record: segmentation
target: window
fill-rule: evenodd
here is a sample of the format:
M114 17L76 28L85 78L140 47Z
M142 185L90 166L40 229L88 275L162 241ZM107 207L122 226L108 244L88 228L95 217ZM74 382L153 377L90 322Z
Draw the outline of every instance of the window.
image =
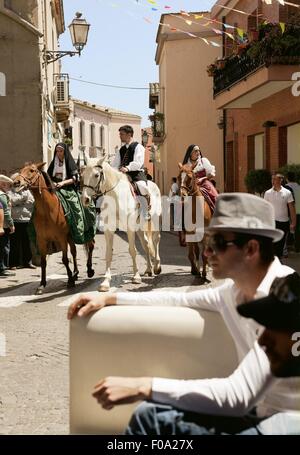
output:
M100 130L100 147L104 148L104 127L105 126L101 125Z
M12 0L4 0L4 7L8 9L11 9L12 11Z
M95 146L95 126L96 125L92 124L90 126L90 146L93 147Z
M84 121L80 121L79 126L79 141L80 145L85 145L85 125Z

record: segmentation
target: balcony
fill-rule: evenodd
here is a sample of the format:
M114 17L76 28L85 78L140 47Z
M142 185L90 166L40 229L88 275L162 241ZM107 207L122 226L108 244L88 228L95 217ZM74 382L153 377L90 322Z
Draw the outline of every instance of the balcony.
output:
M152 134L152 140L154 144L160 144L164 141L165 137L165 129L164 114L159 112L155 112L154 114L149 116L150 122L151 120Z
M70 114L69 95L69 78L68 74L54 74L54 84L53 101L55 109L55 114L57 122L66 122L68 119Z
M297 67L300 63L300 43L299 26L294 24L286 24L286 28L282 30L280 24L262 24L257 32L257 38L252 41L243 43L236 48L240 55L232 55L208 66L208 74L213 76L213 89L217 109L234 108L250 108L254 104L275 94L293 85L292 75L297 71Z
M159 103L159 83L150 83L149 86L149 108L151 109L155 109L157 104Z
M279 56L267 59L261 58L253 59L245 55L239 57L237 56L229 60L225 68L221 70L217 70L214 76L214 96L217 108L250 108L253 104L274 94L288 87L293 86L292 75L298 69L295 65L300 63L300 57Z

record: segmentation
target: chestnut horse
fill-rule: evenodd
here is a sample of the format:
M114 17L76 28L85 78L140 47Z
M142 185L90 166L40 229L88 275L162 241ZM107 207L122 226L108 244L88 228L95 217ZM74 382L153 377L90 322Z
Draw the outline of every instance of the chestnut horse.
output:
M40 163L36 164L29 164L22 168L17 176L14 180L14 186L18 189L29 188L33 195L35 200L35 206L33 220L36 233L37 243L41 258L41 280L40 285L37 289L36 294L42 294L46 284L46 257L50 245L54 243L57 247L58 251L62 250L62 261L66 268L68 277L68 286L73 287L78 276L77 257L76 247L74 242L71 237L69 226L66 220L63 208L58 197L55 193L55 189L48 175L40 169L47 163ZM89 278L95 274L92 268L92 254L94 247L94 239L85 245L86 250L88 254L87 267L87 272ZM73 274L69 266L68 255L68 244L73 258L74 268Z
M212 215L211 209L205 199L201 192L201 187L198 185L196 177L190 165L183 165L179 162L180 173L178 177L178 183L180 194L183 200L188 196L192 196L192 222L195 223L196 217L194 212L196 207L196 198L200 196L204 198L203 210L204 222L204 230L209 225ZM188 242L188 235L186 241L188 248L188 257L191 263L191 274L202 277L205 281L207 274L206 269L208 260L204 252L205 231L202 240L193 242ZM201 246L202 266L202 273L201 275L199 262L200 252L199 246ZM186 174L182 180L182 175L183 171ZM195 233L186 231L187 234L193 234Z

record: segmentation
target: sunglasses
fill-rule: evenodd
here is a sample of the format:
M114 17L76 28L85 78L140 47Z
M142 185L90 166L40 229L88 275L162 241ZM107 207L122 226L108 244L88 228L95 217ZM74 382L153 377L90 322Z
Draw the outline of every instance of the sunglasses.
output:
M233 246L234 245L239 246L239 242L235 239L229 241L224 238L221 234L217 234L210 236L206 239L205 246L206 249L209 250L214 253L222 253L226 251L229 246Z

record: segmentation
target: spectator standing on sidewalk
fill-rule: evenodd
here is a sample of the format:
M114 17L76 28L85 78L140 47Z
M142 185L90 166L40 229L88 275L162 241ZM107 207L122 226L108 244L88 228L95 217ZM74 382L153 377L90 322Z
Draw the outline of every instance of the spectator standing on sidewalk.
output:
M275 255L281 259L283 255L283 251L286 237L289 231L294 232L296 227L296 214L294 200L292 193L287 189L282 186L283 179L283 175L277 173L272 175L272 188L265 192L264 199L268 201L273 205L275 213L276 228L282 230L284 234L283 238L274 245ZM291 218L291 223L289 220L289 213Z
M13 186L8 193L11 203L11 214L14 222L15 230L10 239L10 249L9 264L10 268L35 268L31 261L32 259L32 255L30 247L30 242L27 231L28 225L32 215L34 203L34 197L28 189L24 189L17 193ZM10 177L13 179L17 174Z
M295 181L296 177L294 172L288 172L286 176L287 180L286 188L291 190L292 193L294 198L295 203L296 215L296 226L294 236L294 244L295 250L296 252L300 252L300 185Z
M3 230L4 222L4 215L3 206L1 202L0 203L0 236L4 235L4 228Z
M176 210L177 205L179 197L178 198L179 192L179 187L177 183L177 179L176 177L172 177L170 190L169 193L170 213L170 229L174 231L174 226L177 215L178 210Z
M11 216L10 202L9 198L7 194L8 186L13 183L11 179L4 175L0 175L0 203L2 204L4 213L4 234L0 236L0 276L14 276L15 274L6 270L9 265L10 234L15 231L13 220Z

